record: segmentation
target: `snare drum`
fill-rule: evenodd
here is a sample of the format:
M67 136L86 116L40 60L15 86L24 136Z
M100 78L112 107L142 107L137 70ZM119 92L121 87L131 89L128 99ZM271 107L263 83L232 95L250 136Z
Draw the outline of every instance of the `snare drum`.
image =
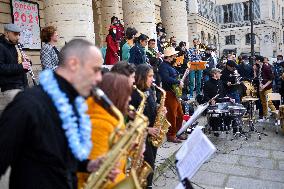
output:
M228 111L229 109L230 116L236 117L240 117L244 115L246 111L246 108L241 104L235 104L231 106L228 106Z
M284 105L280 105L279 108L279 115L281 128L283 133L284 133Z
M207 113L208 115L208 124L212 131L229 131L231 127L230 128L230 124L227 124L227 119L229 115L229 111L227 110L222 110L217 107L219 106L210 106Z

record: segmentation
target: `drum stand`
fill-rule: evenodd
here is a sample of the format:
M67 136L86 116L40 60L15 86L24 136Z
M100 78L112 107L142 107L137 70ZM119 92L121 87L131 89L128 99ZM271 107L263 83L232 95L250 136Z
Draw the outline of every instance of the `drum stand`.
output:
M241 132L240 130L242 124L243 126L241 119L241 117L239 116L234 116L233 120L231 121L231 125L233 126L231 126L234 132L233 122L235 121L236 123L236 127L237 125L236 129L237 129L235 133L233 134L233 138L230 140L233 141L235 139L240 139L238 138L244 137L246 141L247 139L248 141L248 139L243 130L243 128Z
M250 99L249 104L249 109L250 107L249 116L249 121L248 119L249 123L249 127L250 131L253 131L257 133L259 141L260 139L261 141L261 135L268 136L267 134L263 133L258 131L255 126L253 120L253 114L254 108L253 104L254 106L254 101L251 101Z

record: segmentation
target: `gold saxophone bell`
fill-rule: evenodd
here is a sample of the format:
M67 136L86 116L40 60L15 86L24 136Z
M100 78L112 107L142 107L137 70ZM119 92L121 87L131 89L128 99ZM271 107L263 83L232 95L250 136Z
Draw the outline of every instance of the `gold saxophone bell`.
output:
M166 118L166 116L164 113L165 104L166 94L165 90L164 90L160 87L153 83L153 87L154 85L156 88L162 92L162 96L160 102L160 106L157 112L157 114L153 128L158 128L160 131L159 135L156 137L151 136L150 139L150 140L155 147L160 147L162 144L165 138L169 128L171 125Z

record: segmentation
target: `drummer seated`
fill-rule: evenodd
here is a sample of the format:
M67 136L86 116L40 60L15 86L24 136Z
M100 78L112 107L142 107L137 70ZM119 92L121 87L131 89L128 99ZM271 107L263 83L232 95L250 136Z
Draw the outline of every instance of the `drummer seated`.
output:
M220 102L235 102L233 101L235 100L228 97L224 97L226 96L225 93L223 83L220 79L222 74L221 75L221 70L217 68L213 68L210 72L211 78L207 81L205 82L204 87L204 92L203 90L204 95L203 99L205 103L206 102L211 101L210 104L214 104ZM219 96L215 99L211 99L216 96L217 95Z

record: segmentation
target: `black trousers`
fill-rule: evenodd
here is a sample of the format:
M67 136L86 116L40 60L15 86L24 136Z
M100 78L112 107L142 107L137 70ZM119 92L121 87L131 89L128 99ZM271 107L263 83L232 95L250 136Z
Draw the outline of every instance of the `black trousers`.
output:
M147 178L147 188L152 188L152 182L154 174L155 165L155 161L157 152L157 148L153 146L149 139L149 137L148 135L146 142L146 148L144 154L144 160L152 167L153 171L152 174L151 172Z

